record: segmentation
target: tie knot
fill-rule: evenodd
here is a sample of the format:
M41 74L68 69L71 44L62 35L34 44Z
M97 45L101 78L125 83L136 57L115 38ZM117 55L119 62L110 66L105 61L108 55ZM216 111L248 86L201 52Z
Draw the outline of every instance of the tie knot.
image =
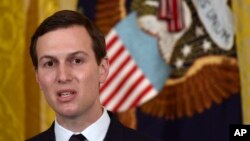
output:
M87 139L81 134L76 134L78 135L75 134L71 136L69 140L70 141L87 141Z

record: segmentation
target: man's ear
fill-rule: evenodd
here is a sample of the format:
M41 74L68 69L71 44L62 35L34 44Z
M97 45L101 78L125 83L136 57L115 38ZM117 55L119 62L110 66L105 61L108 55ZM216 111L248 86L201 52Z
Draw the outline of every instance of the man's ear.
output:
M108 57L104 57L101 61L99 65L99 81L100 83L104 83L107 78L109 71L109 62Z
M40 87L40 83L38 75L38 71L39 70L35 69L34 68L36 81L39 85Z

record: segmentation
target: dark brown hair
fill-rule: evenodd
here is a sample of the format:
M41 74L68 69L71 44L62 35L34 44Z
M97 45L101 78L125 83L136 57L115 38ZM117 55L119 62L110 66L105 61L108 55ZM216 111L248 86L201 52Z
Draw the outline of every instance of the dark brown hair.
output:
M44 20L37 29L33 35L31 40L30 49L30 55L32 60L33 66L34 66L36 70L38 66L38 61L36 49L37 41L39 37L51 31L53 31L60 28L66 28L72 26L77 25L85 27L92 40L93 52L94 50L96 60L99 65L101 60L101 59L105 57L106 55L106 50L105 39L103 35L100 31L87 17L82 14L75 11L66 10L62 10L55 13L49 17Z

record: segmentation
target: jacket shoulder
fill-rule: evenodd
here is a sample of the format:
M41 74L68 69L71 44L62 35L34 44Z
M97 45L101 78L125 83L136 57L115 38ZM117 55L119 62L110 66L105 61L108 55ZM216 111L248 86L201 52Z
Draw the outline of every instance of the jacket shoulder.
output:
M125 127L123 127L124 129L124 137L125 141L138 141L136 140L143 141L158 141L156 140L155 139L151 137L136 130Z
M123 125L119 122L115 116L115 115L110 112L109 111L110 120L111 118L111 123L110 123L108 131L106 135L105 141L118 141L116 140L125 141L156 141L151 137L136 130L128 128Z
M51 127L47 130L37 135L26 140L27 141L55 141L54 125L54 122Z

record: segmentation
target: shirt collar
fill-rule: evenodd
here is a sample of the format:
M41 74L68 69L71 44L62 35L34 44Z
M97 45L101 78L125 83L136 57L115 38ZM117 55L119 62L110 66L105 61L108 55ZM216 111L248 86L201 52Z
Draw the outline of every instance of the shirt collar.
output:
M82 134L89 140L87 141L103 141L108 130L108 129L110 122L110 118L108 114L106 109L104 109L103 112L102 116L99 119L84 130L80 133ZM55 131L56 141L68 141L72 134L79 134L79 133L75 133L63 127L55 120Z
M71 136L72 136L73 132L69 130L66 129L60 125L57 121L56 119L55 121L55 129L54 127L55 133L56 141L68 141Z

